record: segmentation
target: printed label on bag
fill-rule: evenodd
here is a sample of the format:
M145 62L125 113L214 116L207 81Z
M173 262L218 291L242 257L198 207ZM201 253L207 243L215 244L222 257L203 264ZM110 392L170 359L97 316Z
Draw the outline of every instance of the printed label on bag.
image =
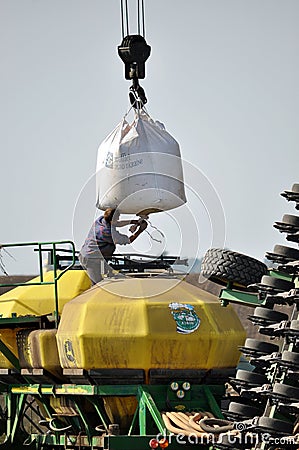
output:
M109 152L108 151L106 158L105 165L107 168L111 168L112 170L113 166L113 153Z
M105 165L105 167L110 168L108 169L121 170L130 169L137 166L142 165L143 165L143 158L133 159L131 159L131 156L127 156L126 154L122 154L122 155L118 157L114 157L113 153L112 152L108 152L106 156Z
M141 158L135 159L131 159L131 156L123 156L122 154L122 156L114 158L114 162L113 167L115 170L123 170L132 168L143 164L143 159Z

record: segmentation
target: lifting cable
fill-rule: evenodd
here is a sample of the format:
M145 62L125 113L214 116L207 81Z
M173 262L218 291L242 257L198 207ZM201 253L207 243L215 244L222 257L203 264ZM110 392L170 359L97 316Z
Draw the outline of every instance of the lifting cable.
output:
M124 40L124 37L129 35L130 34L129 25L129 15L128 0L120 0L121 16L121 23L122 37ZM137 31L138 35L145 37L145 19L144 4L144 0L137 0Z
M151 51L151 47L146 42L145 37L145 23L144 0L137 0L137 34L130 34L129 23L129 11L128 0L121 0L120 4L121 10L121 21L122 41L120 46L118 46L118 53L125 65L125 79L132 81L132 86L130 87L129 96L131 104L135 110L142 109L147 102L147 99L144 90L139 83L139 79L145 79L145 61L149 58Z
M124 39L125 35L129 35L129 19L128 8L128 4L127 0L121 0L121 17L122 35L122 39L123 37ZM124 29L125 27L126 24L126 30Z
M145 21L144 4L144 0L137 0L137 4L138 14L137 18L138 30L138 34L141 35L141 23L142 25L142 35L145 39ZM140 16L141 13L141 18Z

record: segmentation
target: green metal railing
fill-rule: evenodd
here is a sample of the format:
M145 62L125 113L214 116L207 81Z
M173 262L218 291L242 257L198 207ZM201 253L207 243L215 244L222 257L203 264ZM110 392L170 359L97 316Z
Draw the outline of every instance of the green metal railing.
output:
M0 284L0 287L13 287L22 286L45 285L54 285L54 292L55 308L54 312L55 316L55 325L57 329L59 321L59 307L58 284L59 279L72 267L75 265L76 259L76 253L75 246L73 242L69 240L65 240L63 241L41 242L15 243L11 244L1 244L1 248L24 247L37 247L39 264L39 272L40 282L31 282L9 283ZM57 258L57 246L60 245L67 245L67 243L71 247L70 251L72 256L72 260L70 264L64 269L59 271L58 267ZM53 281L44 281L43 262L42 253L46 251L51 252L53 257ZM59 249L59 251L68 251L65 249Z

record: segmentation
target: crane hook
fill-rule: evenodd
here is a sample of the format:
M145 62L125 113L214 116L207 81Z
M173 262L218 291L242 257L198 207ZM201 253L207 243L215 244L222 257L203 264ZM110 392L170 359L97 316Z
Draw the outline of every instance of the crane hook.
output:
M118 46L118 53L125 65L125 79L132 80L132 85L130 88L129 96L132 106L137 109L141 109L147 101L144 89L139 85L139 79L145 79L145 61L149 58L151 51L151 47L146 42L145 38L140 35L128 35L124 37L120 46Z

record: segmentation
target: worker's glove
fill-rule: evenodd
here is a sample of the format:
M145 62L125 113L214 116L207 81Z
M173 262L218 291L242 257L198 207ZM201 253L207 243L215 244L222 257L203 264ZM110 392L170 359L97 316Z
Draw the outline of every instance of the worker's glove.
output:
M140 225L139 229L142 231L144 231L147 227L148 224L147 223L145 220L143 220Z
M138 226L137 224L134 224L130 226L129 230L132 234L133 233L137 230Z
M130 232L133 233L137 230L138 226L140 223L140 219L136 220L131 220L131 225L129 229Z

